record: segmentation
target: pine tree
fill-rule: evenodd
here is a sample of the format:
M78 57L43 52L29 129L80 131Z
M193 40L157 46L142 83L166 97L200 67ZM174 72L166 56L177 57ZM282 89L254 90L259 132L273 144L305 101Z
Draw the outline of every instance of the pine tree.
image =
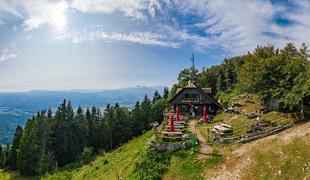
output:
M39 156L41 152L41 148L40 147L37 143L38 139L36 135L37 133L36 134L35 124L37 120L38 114L34 117L33 118L28 120L23 133L20 143L20 153L18 157L17 164L17 168L22 175L35 175L39 173L38 170L39 166L38 164L39 160Z
M158 100L161 99L161 96L157 90L156 90L153 97L152 102L153 103L154 103Z
M58 108L55 115L55 125L53 128L53 145L57 161L60 165L62 165L77 159L79 155L79 143L77 138L74 133L74 131L72 127L74 126L74 115L72 106L70 102L70 100L67 104L65 99L64 101Z
M19 147L21 139L23 133L23 129L22 127L18 125L15 131L14 138L13 136L13 141L11 149L8 160L9 169L14 170L18 169L17 168L17 157L19 149Z
M169 95L169 91L168 87L164 87L163 94L163 98L168 99Z
M5 154L4 149L2 145L0 145L0 166L1 170L3 168L5 168Z
M141 134L144 127L143 124L141 117L140 107L140 103L141 102L137 101L133 110L132 109L131 118L133 122L133 128L134 136L137 136Z
M76 114L74 117L74 125L73 129L74 131L74 135L79 143L77 145L78 152L82 152L84 148L88 146L89 145L88 138L89 140L88 134L89 136L89 129L87 121L83 113L83 109L79 106L77 110Z
M90 146L94 148L94 152L97 153L100 147L102 147L101 143L100 142L102 136L101 135L102 126L101 119L100 110L95 107L92 107L91 114L92 128L92 132L90 137L89 138L90 142Z
M150 128L150 124L152 120L151 119L150 115L151 105L150 99L148 98L147 94L145 94L144 99L141 104L140 106L141 110L141 119L143 123L142 127L144 127L141 129L145 130Z

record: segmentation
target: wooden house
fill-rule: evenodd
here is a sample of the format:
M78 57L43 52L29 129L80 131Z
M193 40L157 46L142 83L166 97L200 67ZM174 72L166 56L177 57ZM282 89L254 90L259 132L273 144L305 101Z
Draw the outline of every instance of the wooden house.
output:
M209 115L215 115L217 111L222 107L212 95L212 93L211 88L203 88L199 87L195 82L189 81L187 86L186 86L182 88L178 88L174 97L170 99L169 103L173 105L175 110L178 106L181 114L184 114L192 116L202 116L204 106L205 107L206 107L208 116Z

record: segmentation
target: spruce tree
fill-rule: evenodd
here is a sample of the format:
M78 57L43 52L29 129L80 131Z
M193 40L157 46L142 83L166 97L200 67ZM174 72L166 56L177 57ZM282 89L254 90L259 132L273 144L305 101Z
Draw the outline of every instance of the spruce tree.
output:
M0 166L1 170L3 168L5 168L5 155L4 150L2 145L0 145Z
M156 90L153 97L152 102L153 103L154 103L158 100L161 99L161 96L157 90Z
M78 140L74 133L74 131L72 127L74 126L74 115L72 106L70 102L70 100L67 104L65 99L64 101L58 108L55 115L55 125L53 128L53 145L57 161L59 165L62 165L77 159L79 156L79 148L78 144L79 144Z
M164 87L163 94L163 98L168 99L169 94L169 90L168 87Z
M76 114L74 118L74 124L73 128L74 132L73 132L75 137L76 137L78 143L77 146L78 152L82 152L84 148L88 146L89 144L88 140L89 136L89 130L87 121L83 113L83 109L79 106L77 110Z
M23 133L23 129L22 127L18 125L15 131L14 138L13 136L13 141L11 149L8 160L9 169L14 170L18 169L17 168L17 157L19 149L19 147L21 139Z

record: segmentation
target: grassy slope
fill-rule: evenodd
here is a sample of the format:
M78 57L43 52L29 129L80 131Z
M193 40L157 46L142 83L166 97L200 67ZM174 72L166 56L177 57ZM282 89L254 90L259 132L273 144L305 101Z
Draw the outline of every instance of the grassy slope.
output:
M233 178L242 179L310 179L310 122L303 124L297 125L278 134L264 138L248 143L239 145L235 144L219 147L215 147L219 150L223 157L220 165L216 168L204 170L204 177L215 177L218 179L235 179Z
M146 149L146 145L148 141L153 134L152 130L147 132L138 138L132 140L126 144L109 153L102 155L97 156L95 160L89 164L78 168L74 167L67 167L53 174L44 176L42 179L56 179L60 180L64 179L106 179L110 180L113 179L117 179L117 175L126 179L131 173L133 168L133 164L138 160L139 154L143 153ZM37 179L39 178L31 177L27 178L21 177L18 173L14 172L4 172L4 170L0 170L0 180L12 179L23 180ZM108 162L107 164L103 164L106 159Z
M302 124L275 135L264 138L250 143L239 145L231 145L219 147L215 146L217 153L204 160L197 160L197 153L191 154L191 150L185 150L179 151L173 154L168 172L164 175L163 179L207 179L231 172L231 176L220 176L219 179L235 177L240 177L237 179L302 179L305 177L310 177L310 122ZM70 178L77 179L116 179L116 174L114 170L118 170L119 175L127 179L132 171L133 163L137 161L140 153L144 151L147 140L152 136L152 131L147 133L112 152L96 158L91 164L83 166L82 168L69 171L62 171L46 177L48 179L66 179ZM26 179L21 177L16 173L7 173L0 170L0 179ZM104 160L109 160L108 164L104 165ZM241 165L249 160L245 167ZM234 174L239 167L242 170Z
M185 180L190 179L204 179L203 174L204 169L208 168L209 169L215 168L221 161L223 156L216 153L213 154L208 158L201 160L197 159L197 153L191 153L191 150L183 150L175 153L174 154L170 162L170 166L168 172L164 175L163 179L168 179L166 180L175 179Z
M253 176L257 179L272 177L275 179L310 179L310 173L309 169L310 163L310 123L308 122L307 124L296 127L280 134L271 139L267 139L260 144L257 148L253 149L251 156L253 160L248 172L242 175L246 179L249 177Z
M78 172L74 173L73 178L76 179L116 179L117 176L125 178L129 176L132 171L134 163L138 160L139 154L143 153L146 148L146 144L148 139L154 134L150 131L140 137L133 140L123 146L120 147L114 151L110 153L106 153L106 154L97 158L90 164L82 167ZM108 160L108 164L104 164L104 160Z

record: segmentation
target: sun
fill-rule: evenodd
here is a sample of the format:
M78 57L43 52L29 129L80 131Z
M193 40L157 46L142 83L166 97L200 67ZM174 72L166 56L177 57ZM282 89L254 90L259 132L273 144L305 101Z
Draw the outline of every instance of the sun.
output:
M50 20L49 24L53 26L57 32L61 33L65 31L66 27L68 22L67 17L68 3L64 1L61 1L56 4L53 9L49 11L49 17L50 15L49 22Z

